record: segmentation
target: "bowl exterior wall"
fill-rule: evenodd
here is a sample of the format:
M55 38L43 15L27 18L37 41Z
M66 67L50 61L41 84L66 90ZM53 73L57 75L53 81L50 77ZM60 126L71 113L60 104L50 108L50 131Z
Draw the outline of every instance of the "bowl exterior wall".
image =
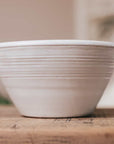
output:
M114 48L99 46L66 46L38 46L24 46L5 48L0 48L0 75L5 86L13 102L16 106L22 115L34 117L62 117L83 116L89 114L94 110L106 87L113 71L114 63Z

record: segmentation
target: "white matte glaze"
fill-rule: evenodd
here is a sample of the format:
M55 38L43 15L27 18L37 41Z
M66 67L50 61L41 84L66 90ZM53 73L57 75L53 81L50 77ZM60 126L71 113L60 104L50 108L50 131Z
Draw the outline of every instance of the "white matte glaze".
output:
M22 115L33 117L67 117L82 116L87 115L93 112L107 85L113 70L114 64L114 44L112 43L105 42L70 40L51 40L47 41L34 41L18 42L0 43L0 74L3 82L12 100Z
M2 42L0 43L0 47L8 47L23 46L28 46L35 45L33 46L38 45L94 45L98 46L96 45L101 46L109 46L113 47L114 45L114 43L110 42L103 41L99 41L85 40L33 40L29 41L20 41L6 42Z

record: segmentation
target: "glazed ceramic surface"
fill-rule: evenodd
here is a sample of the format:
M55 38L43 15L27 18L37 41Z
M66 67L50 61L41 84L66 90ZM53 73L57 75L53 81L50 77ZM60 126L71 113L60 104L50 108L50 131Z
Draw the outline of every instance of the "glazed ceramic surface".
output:
M66 40L43 40L41 41L12 42L4 43L0 43L0 74L3 82L12 100L22 115L34 117L63 117L82 116L87 115L93 112L107 85L111 76L113 70L114 64L114 44L107 42L88 41Z

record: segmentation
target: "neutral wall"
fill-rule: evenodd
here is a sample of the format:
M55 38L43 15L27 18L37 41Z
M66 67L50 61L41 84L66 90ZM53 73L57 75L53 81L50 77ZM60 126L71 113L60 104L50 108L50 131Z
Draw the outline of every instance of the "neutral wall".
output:
M24 40L43 39L70 39L74 37L74 32L73 13L73 0L0 0L0 41L7 41Z

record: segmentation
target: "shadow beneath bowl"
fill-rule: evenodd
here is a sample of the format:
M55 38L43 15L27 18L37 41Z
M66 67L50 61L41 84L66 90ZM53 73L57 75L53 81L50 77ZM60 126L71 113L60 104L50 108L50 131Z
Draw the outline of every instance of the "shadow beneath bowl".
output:
M90 118L112 118L113 117L114 119L114 109L96 109L93 113L85 116L73 117L56 117L58 118L54 117L35 117L23 116L22 114L22 117L28 118L43 119L54 119L55 121L61 119L66 119L66 121L71 121L71 119L75 119L75 118L79 119Z

